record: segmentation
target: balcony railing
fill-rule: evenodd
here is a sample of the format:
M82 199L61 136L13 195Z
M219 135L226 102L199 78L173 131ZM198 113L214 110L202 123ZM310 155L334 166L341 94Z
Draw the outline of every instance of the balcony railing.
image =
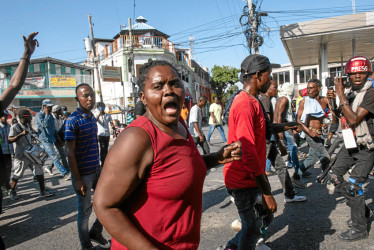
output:
M155 49L163 49L169 51L175 55L175 48L173 43L162 37L158 36L133 36L133 40L134 48ZM110 44L106 46L104 50L98 53L101 60L106 58L116 52L122 48L131 48L130 35L125 35L120 37L114 41Z

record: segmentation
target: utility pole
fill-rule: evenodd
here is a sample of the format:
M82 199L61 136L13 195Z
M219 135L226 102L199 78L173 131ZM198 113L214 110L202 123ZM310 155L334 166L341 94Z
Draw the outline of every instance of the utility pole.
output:
M252 0L247 0L247 6L244 7L242 16L241 17L239 21L242 26L246 29L244 32L245 35L247 40L247 44L251 55L253 51L255 54L259 54L259 47L262 46L263 42L263 37L258 34L258 29L261 24L261 17L263 16L267 16L267 12L260 12L256 11L256 7L252 2ZM247 9L248 6L248 11Z
M255 54L259 54L259 50L257 46L255 46L255 40L257 36L257 32L258 28L257 18L255 18L255 6L256 5L252 4L252 0L248 0L248 4L249 18L251 25L252 40L251 43L251 49L254 48L255 52Z
M129 29L130 43L130 60L129 65L131 69L131 73L130 71L131 77L130 77L132 84L132 97L136 98L135 97L135 82L134 77L135 73L134 66L134 47L133 38L132 29L131 18L128 18ZM135 103L135 98L134 101Z
M96 54L95 41L93 32L92 21L91 22L92 16L90 15L88 15L88 19L90 28L92 49L93 53L93 58L94 66L96 70L97 77L98 83L99 92L100 102L103 102L103 98L102 94L101 85L100 77L98 65L98 59Z

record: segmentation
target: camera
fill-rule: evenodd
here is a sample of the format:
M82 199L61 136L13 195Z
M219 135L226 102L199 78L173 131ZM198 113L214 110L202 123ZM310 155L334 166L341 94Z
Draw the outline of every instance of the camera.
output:
M348 76L341 76L342 80L342 83L343 87L350 87L351 85L349 81L349 80Z
M332 89L333 89L335 83L334 82L334 78L332 77L327 77L325 80L325 84L327 88L331 90Z
M335 85L334 78L332 77L327 77L325 80L326 87L329 89L333 89L334 85ZM344 75L345 76L339 76L337 77L341 77L342 81L343 88L344 87L350 87L350 84L348 76Z

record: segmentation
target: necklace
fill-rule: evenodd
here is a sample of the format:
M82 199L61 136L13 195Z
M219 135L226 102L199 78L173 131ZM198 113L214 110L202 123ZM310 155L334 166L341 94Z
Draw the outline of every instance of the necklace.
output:
M256 99L258 99L256 97L251 94L248 90L243 89L243 91L250 95L252 97Z

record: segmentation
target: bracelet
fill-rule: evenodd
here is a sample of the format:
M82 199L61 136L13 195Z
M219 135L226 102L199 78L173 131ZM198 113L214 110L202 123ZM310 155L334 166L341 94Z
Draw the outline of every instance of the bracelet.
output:
M349 104L349 102L348 101L341 103L339 106L340 108L344 106Z
M29 59L23 57L19 59L23 60L21 59L23 59L30 64L31 64Z

